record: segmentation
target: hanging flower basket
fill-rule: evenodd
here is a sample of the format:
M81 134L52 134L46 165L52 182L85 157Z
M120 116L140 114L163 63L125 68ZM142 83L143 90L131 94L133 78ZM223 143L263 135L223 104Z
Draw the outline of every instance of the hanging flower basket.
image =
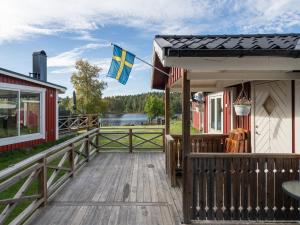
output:
M243 83L242 84L242 89L239 95L234 103L233 103L235 111L237 116L248 116L250 112L251 108L251 101L248 97L246 91L245 91Z
M250 112L251 108L251 105L234 105L234 108L237 116L248 116Z

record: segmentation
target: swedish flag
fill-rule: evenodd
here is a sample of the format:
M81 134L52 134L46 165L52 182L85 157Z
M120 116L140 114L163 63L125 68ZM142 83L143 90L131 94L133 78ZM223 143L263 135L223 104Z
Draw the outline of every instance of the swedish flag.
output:
M134 63L135 55L123 49L118 46L114 45L113 54L111 65L107 76L117 79L120 83L125 84L126 84L130 73Z

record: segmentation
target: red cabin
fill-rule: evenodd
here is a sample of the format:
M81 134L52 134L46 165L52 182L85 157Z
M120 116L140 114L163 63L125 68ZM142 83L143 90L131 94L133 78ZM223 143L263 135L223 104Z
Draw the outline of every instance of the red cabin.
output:
M47 54L43 51L33 53L33 73L29 76L25 75L1 68L0 69L0 152L27 147L49 141L55 141L58 137L58 94L65 92L66 88L49 82L47 82Z

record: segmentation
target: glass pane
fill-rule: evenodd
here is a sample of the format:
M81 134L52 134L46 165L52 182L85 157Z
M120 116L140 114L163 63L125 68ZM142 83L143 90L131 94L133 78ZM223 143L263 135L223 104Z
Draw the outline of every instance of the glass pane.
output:
M215 129L215 99L211 99L210 102L211 111L210 120L211 120L210 123L212 125L210 125L212 129Z
M4 90L0 90L0 138L16 136L18 135L18 92L16 91Z
M221 98L217 98L217 130L220 131L221 131L222 125L222 118L221 120L222 114L222 103Z
M40 95L39 93L35 93L21 92L20 99L21 103L20 110L20 131L21 135L31 134L40 132Z

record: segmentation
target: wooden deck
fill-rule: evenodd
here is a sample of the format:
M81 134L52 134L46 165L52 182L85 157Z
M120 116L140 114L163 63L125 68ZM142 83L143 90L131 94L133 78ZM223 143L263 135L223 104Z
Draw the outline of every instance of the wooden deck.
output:
M180 224L182 220L182 192L181 188L171 188L168 183L164 167L165 163L164 153L142 153L101 153L94 158L88 165L79 172L78 176L74 177L64 188L45 208L41 209L30 223L35 225L40 224L46 225L49 224L53 225L82 224L88 225L95 224L141 225L145 224L173 225Z

